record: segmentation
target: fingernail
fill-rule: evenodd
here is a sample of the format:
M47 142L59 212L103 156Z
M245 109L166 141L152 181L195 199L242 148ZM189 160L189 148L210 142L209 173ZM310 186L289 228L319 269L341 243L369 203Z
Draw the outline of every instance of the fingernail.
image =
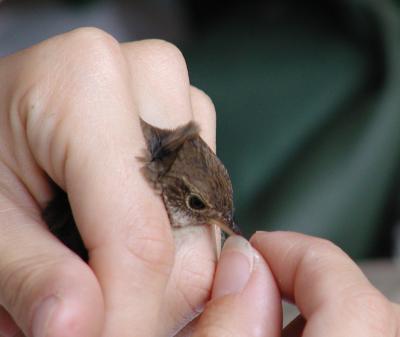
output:
M59 299L55 296L50 296L43 301L38 307L34 315L32 326L32 331L33 337L49 337L47 333L49 325L53 317L55 312L59 306Z
M249 242L242 237L234 235L228 238L223 247L217 268L214 283L212 294L212 299L218 298L230 294L239 293L246 285L250 277L253 268L254 260L253 248L251 246Z

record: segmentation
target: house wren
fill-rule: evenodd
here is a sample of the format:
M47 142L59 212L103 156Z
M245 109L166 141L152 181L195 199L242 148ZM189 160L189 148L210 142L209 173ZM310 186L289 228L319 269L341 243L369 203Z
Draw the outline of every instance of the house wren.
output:
M141 120L142 131L147 145L147 149L143 157L139 158L143 163L142 172L145 178L162 197L172 227L178 227L208 225L217 225L228 234L239 234L239 230L233 219L233 209L232 186L227 171L221 162L199 135L199 126L194 122L190 122L174 130L159 129ZM67 246L87 261L88 254L74 221L66 193L56 186L55 195L43 212L43 217L52 232Z

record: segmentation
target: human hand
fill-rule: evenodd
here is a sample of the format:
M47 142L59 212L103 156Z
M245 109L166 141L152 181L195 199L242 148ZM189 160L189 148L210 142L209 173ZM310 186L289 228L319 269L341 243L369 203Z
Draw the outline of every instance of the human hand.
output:
M179 51L169 43L153 40L122 44L98 29L80 29L54 38L0 60L0 325L0 335L4 337L23 333L30 337L105 336L171 336L196 315L208 298L215 267L215 255L208 227L174 230L175 244L163 203L139 173L141 164L136 159L145 147L138 115L153 125L163 128L173 128L194 118L201 125L203 138L211 147L215 146L215 122L214 107L206 95L190 86L185 62ZM40 215L52 195L48 176L67 191L77 224L90 256L88 266L50 234Z
M237 248L235 256L223 249L217 271L213 294L217 288L217 296L208 304L197 325L193 336L253 336L316 337L325 336L400 337L400 309L398 304L392 303L372 286L354 262L340 249L328 241L296 233L282 232L269 233L257 232L251 239L256 259L252 256L249 249L242 243L241 250ZM281 332L279 292L285 298L295 303L302 314ZM231 288L233 274L229 270L242 277L248 269L253 259L253 270L243 284L243 288Z

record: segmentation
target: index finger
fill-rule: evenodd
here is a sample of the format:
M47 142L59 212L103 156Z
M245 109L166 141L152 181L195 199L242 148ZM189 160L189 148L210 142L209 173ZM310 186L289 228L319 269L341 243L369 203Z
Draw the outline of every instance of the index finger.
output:
M328 241L296 233L284 232L267 233L258 231L251 239L252 244L263 256L269 265L283 295L297 305L307 322L303 337L326 336L396 336L396 319L390 302L377 290L372 286L355 263L339 248Z

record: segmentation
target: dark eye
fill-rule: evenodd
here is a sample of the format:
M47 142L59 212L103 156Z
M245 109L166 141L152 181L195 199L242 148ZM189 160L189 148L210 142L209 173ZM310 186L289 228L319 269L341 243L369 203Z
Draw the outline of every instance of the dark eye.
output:
M202 210L206 208L206 206L202 199L198 196L193 194L191 194L188 198L187 202L189 207L194 210Z

